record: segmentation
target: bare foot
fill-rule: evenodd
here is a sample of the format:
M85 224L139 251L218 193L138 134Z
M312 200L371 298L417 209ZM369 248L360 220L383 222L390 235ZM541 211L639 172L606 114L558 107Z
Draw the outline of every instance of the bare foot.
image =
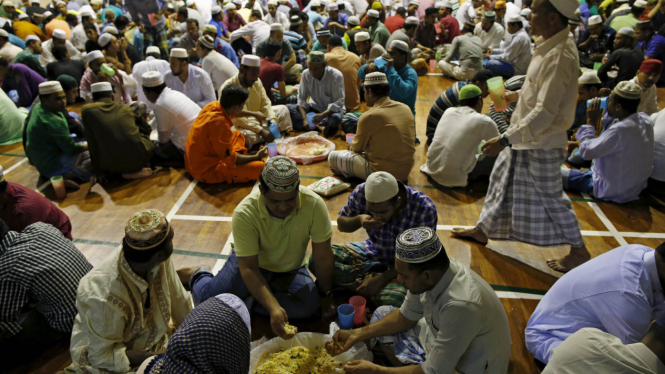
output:
M80 190L80 185L77 183L73 181L68 179L64 179L64 184L66 189L72 191L76 191Z
M586 262L591 258L589 253L585 246L572 248L568 254L561 258L557 259L547 259L547 265L553 270L559 272L566 273L578 266Z
M193 273L197 271L200 267L187 267L185 268L181 268L176 271L180 280L184 287L187 291L191 291L189 281Z
M458 228L453 228L452 233L454 237L471 239L484 245L486 245L488 241L488 237L480 230L475 227L470 229Z

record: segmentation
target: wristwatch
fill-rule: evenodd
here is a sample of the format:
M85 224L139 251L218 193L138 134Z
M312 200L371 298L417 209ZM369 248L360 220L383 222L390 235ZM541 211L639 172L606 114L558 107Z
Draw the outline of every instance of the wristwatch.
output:
M510 147L512 146L509 141L505 134L502 134L499 140L499 143L504 146L506 147Z

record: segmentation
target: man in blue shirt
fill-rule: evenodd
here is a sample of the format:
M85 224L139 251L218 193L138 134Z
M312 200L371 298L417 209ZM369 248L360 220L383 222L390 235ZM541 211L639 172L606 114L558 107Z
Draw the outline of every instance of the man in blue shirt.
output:
M312 24L315 28L321 27L324 23L324 19L323 18L319 13L321 6L319 0L314 0L309 3L310 9L311 10L307 12L308 17Z
M235 51L229 43L225 41L220 37L217 36L219 29L215 25L211 24L206 24L203 29L203 36L207 35L214 39L215 39L214 49L216 51L224 56L234 63L235 66L239 68L239 63L237 55Z
M208 24L214 25L217 29L216 36L212 38L214 39L218 37L228 40L227 32L223 25L223 19L224 15L220 6L216 5L211 8L212 17Z
M652 59L656 59L665 64L665 36L655 33L652 22L651 21L639 22L635 27L635 37L638 41L637 50L641 51L644 55L644 60ZM665 81L665 69L662 70L659 82L659 88Z
M335 2L327 5L327 9L329 17L324 24L324 28L328 28L330 30L331 34L343 37L347 29L348 15L344 14L340 14L338 10L338 6Z
M117 1L115 0L109 0L108 2L109 6L105 8L104 9L101 14L102 14L102 20L105 24L106 22L106 16L105 11L111 9L114 13L116 19L120 16L124 15L124 13L122 9L117 6L116 5Z

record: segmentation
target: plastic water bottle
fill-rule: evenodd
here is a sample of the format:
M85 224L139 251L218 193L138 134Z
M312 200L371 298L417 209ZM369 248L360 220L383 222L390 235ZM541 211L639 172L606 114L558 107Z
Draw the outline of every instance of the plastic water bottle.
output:
M608 59L610 55L610 51L608 50L604 56L601 63L604 64Z

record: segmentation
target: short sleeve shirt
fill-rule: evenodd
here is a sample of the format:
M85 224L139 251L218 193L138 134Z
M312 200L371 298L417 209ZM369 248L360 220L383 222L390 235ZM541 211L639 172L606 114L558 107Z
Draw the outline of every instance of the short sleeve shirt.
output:
M260 72L259 76L265 89L266 93L273 104L275 101L272 91L273 86L277 82L285 82L285 73L284 68L280 65L265 58L261 60Z
M283 38L282 43L282 52L281 50L282 62L280 63L284 64L288 60L290 55L294 52L291 43L287 38ZM256 54L261 58L265 58L267 53L267 47L270 40L268 39L257 44L256 49Z

